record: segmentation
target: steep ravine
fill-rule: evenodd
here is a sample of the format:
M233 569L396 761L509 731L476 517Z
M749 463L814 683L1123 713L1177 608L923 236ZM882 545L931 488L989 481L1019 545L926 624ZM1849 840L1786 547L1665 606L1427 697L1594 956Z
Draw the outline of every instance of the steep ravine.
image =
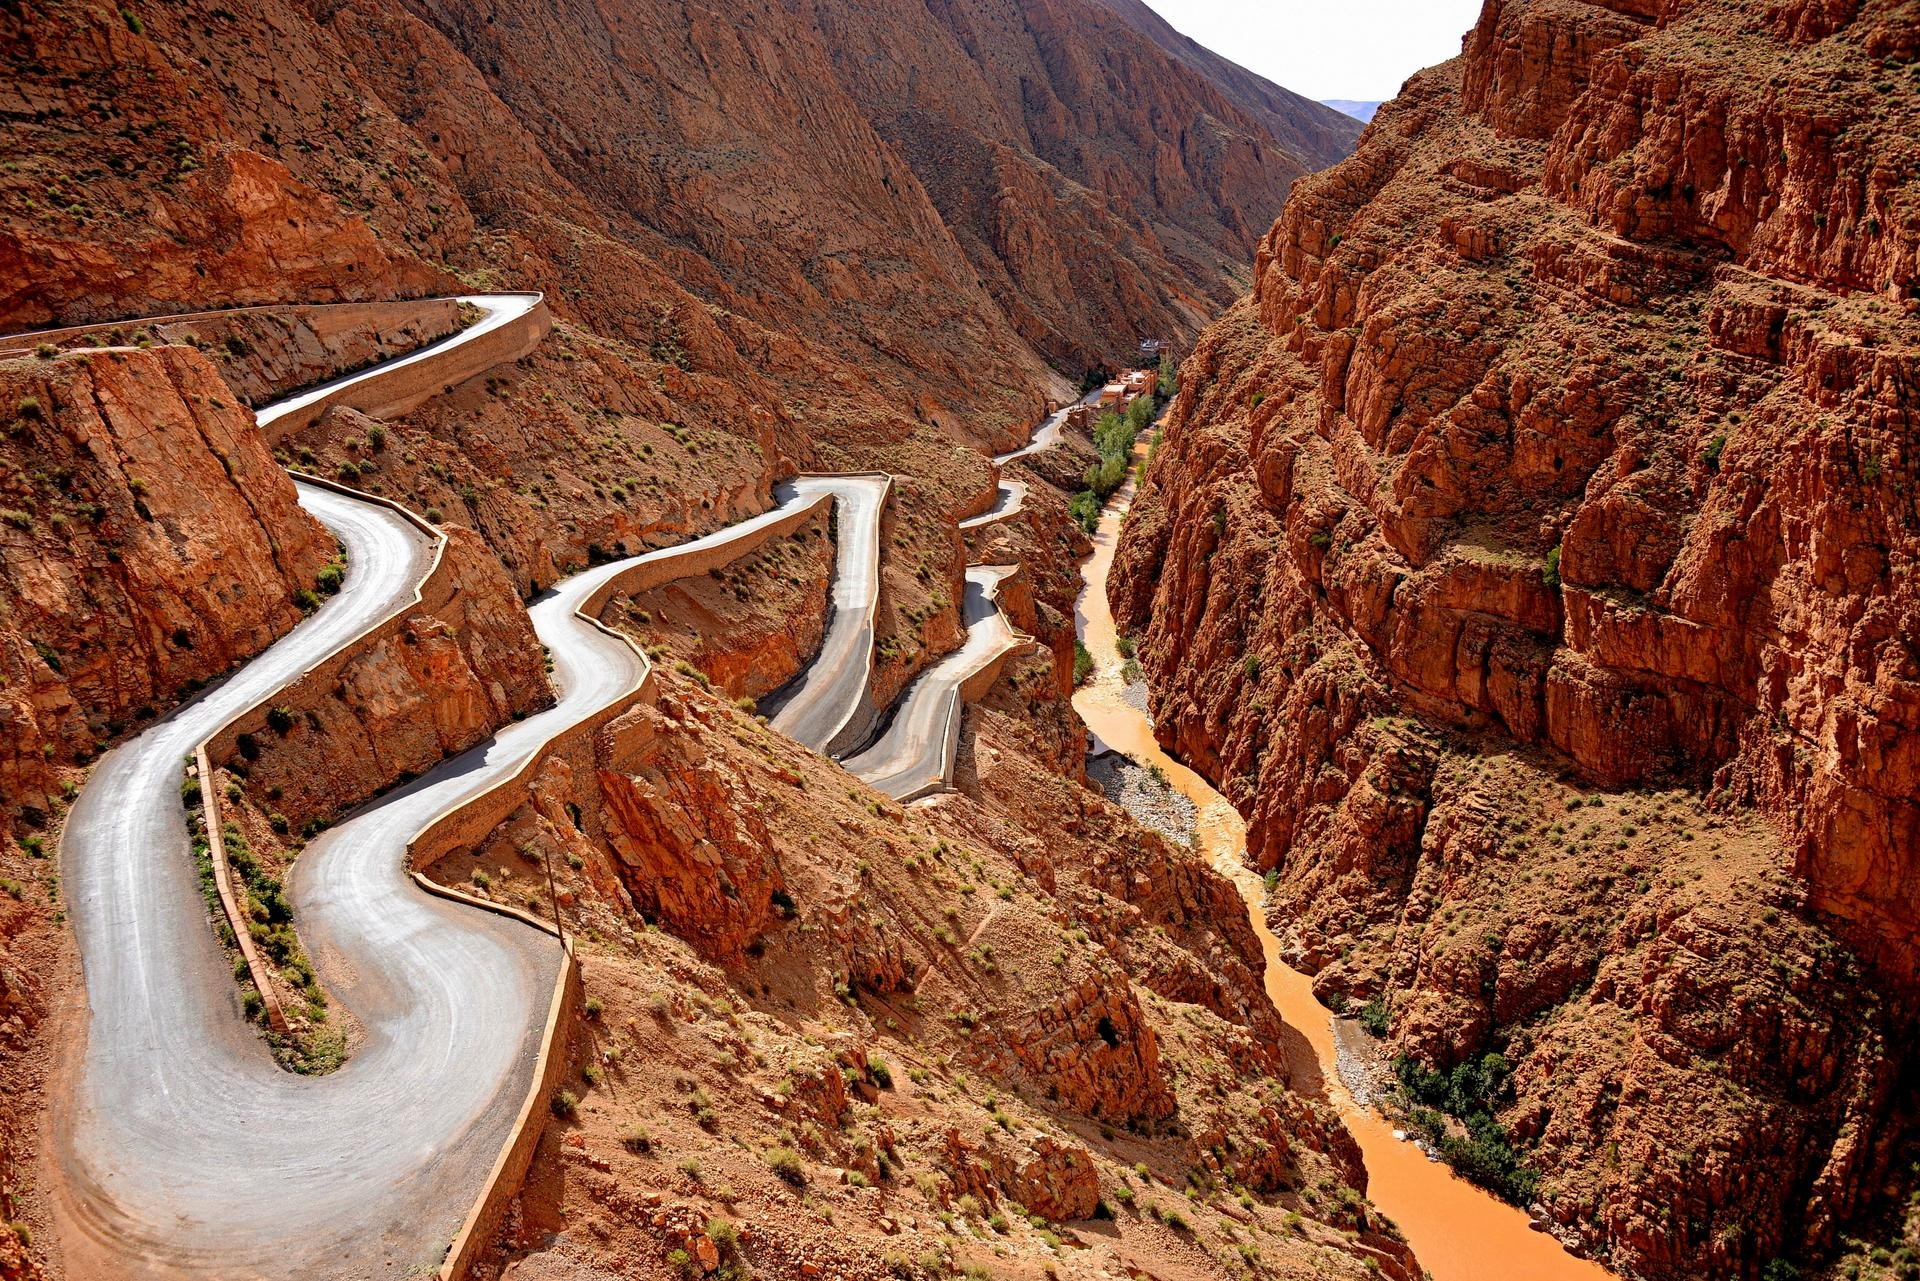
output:
M1915 1249L1897 1211L1911 1190L1916 838L1920 828L1920 516L1913 476L1920 384L1920 21L1899 0L1649 3L1489 0L1459 59L1421 73L1374 119L1354 157L1298 183L1257 256L1254 290L1213 324L1181 366L1181 394L1117 548L1110 600L1151 686L1156 737L1215 784L1247 818L1249 863L1274 875L1274 919L1284 952L1326 999L1373 1005L1385 1049L1446 1074L1497 1052L1512 1069L1488 1104L1487 1170L1625 1273L1657 1278L1755 1278L1829 1266L1863 1232L1901 1270Z
M1203 778L1163 750L1137 694L1130 698L1113 615L1107 601L1107 582L1120 532L1135 492L1131 480L1109 502L1082 573L1084 586L1076 613L1077 631L1095 660L1094 675L1076 692L1072 704L1096 739L1093 751L1118 750L1141 766L1157 770L1198 809L1197 844L1213 867L1231 879L1243 898L1266 963L1265 990L1287 1027L1300 1034L1289 1045L1295 1082L1320 1083L1349 1133L1357 1140L1367 1173L1366 1194L1399 1228L1433 1281L1496 1281L1517 1276L1546 1281L1603 1281L1611 1275L1597 1264L1570 1255L1552 1237L1536 1230L1525 1214L1428 1159L1410 1140L1395 1139L1393 1128L1379 1114L1357 1102L1339 1073L1332 1012L1314 996L1311 977L1289 966L1268 923L1265 884L1245 860L1246 826L1236 809Z

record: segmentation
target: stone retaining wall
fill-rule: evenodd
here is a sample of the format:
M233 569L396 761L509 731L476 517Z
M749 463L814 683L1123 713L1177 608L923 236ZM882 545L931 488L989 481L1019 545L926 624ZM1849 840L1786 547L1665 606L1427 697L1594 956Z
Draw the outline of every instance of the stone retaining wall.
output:
M540 1113L568 1073L568 1059L563 1027L569 1011L578 1007L583 994L577 959L570 945L562 943L567 954L550 1005L535 1068L514 1125L512 1138L501 1150L476 1201L451 1242L437 1275L438 1281L464 1281L493 1237L527 1176L545 1129Z
M271 1030L284 1036L290 1026L247 928L247 919L232 886L232 872L226 856L221 808L205 742L196 747L194 761L200 784L202 809L217 895L252 982L262 998L264 1015Z
M468 380L531 353L552 328L552 316L542 296L525 313L469 340L450 347L443 356L412 361L396 360L392 367L349 382L263 425L269 443L276 445L319 418L329 408L341 404L377 418L398 416Z
M368 504L383 506L397 513L433 540L433 550L429 570L416 586L411 598L370 628L363 631L296 678L234 716L202 744L209 757L223 766L231 762L241 735L265 732L268 714L275 705L301 705L320 699L337 679L340 671L361 653L398 632L415 612L435 612L451 600L456 587L446 557L446 538L440 531L399 503L302 472L289 471L300 482L338 492Z

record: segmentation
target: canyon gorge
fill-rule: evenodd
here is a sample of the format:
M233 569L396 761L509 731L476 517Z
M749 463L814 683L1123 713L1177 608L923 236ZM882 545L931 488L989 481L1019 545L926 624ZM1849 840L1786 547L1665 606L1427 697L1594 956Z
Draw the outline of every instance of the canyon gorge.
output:
M1788 1256L1847 1257L1863 1220L1909 1239L1915 848L1913 553L1916 309L1915 10L1907 4L1487 4L1458 61L1419 74L1378 114L1355 157L1299 185L1258 253L1255 288L1201 338L1118 553L1113 601L1151 680L1159 736L1247 813L1251 861L1276 873L1272 909L1289 955L1328 1000L1369 1006L1390 1050L1445 1071L1497 1051L1513 1072L1499 1118L1549 1214L1630 1275L1755 1275Z
M1364 126L1193 43L1141 0L533 0L22 1L0 9L0 1280L424 1276L532 1281L833 1278L1888 1278L1920 1275L1915 1026L1920 695L1913 447L1920 338L1920 4L1902 0L1486 0L1456 59L1420 72Z

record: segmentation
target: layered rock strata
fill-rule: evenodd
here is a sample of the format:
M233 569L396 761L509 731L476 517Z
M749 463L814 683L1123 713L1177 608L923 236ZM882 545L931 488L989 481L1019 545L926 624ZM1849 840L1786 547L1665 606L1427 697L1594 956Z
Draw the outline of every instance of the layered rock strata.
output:
M1727 1276L1834 1243L1840 1225L1874 1205L1900 1123L1895 1104L1916 961L1912 858L1920 828L1920 670L1913 585L1920 205L1912 182L1920 28L1907 4L1598 4L1494 0L1457 60L1414 77L1349 161L1299 184L1257 257L1255 290L1210 330L1181 370L1182 395L1124 535L1112 583L1116 614L1137 637L1162 739L1206 771L1250 818L1249 856L1280 874L1274 904L1293 952L1326 992L1387 1005L1394 1045L1444 1067L1498 1047L1520 1063L1507 1117L1551 1214L1637 1274Z

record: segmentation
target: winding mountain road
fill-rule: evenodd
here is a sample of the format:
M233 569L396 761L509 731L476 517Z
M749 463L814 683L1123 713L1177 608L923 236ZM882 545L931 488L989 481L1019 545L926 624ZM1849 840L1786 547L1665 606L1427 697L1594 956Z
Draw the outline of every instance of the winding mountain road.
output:
M976 565L968 567L962 613L967 633L963 646L920 675L902 694L876 737L841 762L849 771L900 802L910 801L950 787L957 758L959 735L970 685L1029 640L1013 630L997 604L998 587L1019 567ZM1027 481L999 476L997 502L984 513L957 522L963 533L1005 520L1022 510L1029 491ZM1060 440L1070 406L1048 416L1025 446L992 458L997 473L1009 462L1046 451ZM840 555L848 555L847 527L841 526Z
M979 528L1007 518L1021 510L1028 492L1027 482L1017 479L1003 477L998 481L997 500L986 512L958 522L958 528L964 531Z
M65 896L81 949L90 1019L73 1094L55 1105L63 1213L93 1245L70 1252L119 1276L306 1278L422 1275L436 1268L516 1125L542 1045L545 1015L565 960L557 940L522 923L430 895L407 874L407 844L430 823L510 777L555 736L641 689L647 662L632 646L578 612L613 579L645 563L704 557L830 495L837 506L838 544L832 615L820 654L774 712L773 726L822 751L846 750L872 733L878 718L870 697L881 517L891 480L887 476L804 476L779 488L771 511L684 545L598 566L560 582L529 610L536 633L553 655L557 704L366 805L311 843L295 863L287 886L302 936L327 989L360 1020L366 1037L339 1072L313 1079L281 1071L240 1013L239 988L207 921L178 790L182 763L202 740L410 603L432 561L433 541L394 508L301 481L299 499L347 548L349 570L341 591L281 640L219 684L103 757L67 819L61 849ZM993 600L1010 567L974 566L967 573L967 642L912 685L883 734L848 767L903 799L949 783L967 682L1020 643ZM540 306L539 295L469 296L482 318L462 332L385 363L303 391L258 412L263 427L296 423L337 402L389 412L481 371L505 343L498 331ZM1048 445L1045 426L1018 456Z
M1023 447L992 457L995 466L1003 466L1016 460L1043 452L1059 442L1062 437L1067 416L1073 406L1066 406L1049 415ZM1083 397L1083 402L1099 394L1097 390Z
M1009 625L996 600L1001 581L1018 570L1018 566L969 566L962 614L968 631L965 644L918 677L901 698L886 729L870 747L844 760L845 769L903 803L951 785L967 683L1026 642Z
M528 1091L563 953L554 939L523 924L426 894L405 871L407 842L434 819L511 775L552 737L639 689L648 667L634 647L576 613L581 603L625 570L746 539L812 497L791 488L774 510L690 543L601 566L565 580L530 609L535 632L553 654L558 703L363 808L307 846L287 886L301 932L324 983L363 1024L366 1040L336 1074L310 1079L281 1071L243 1018L230 965L208 928L178 789L182 763L198 742L410 601L429 564L432 542L395 510L303 482L299 500L347 546L350 567L343 589L311 617L224 682L104 757L70 813L60 848L67 901L79 941L91 1016L74 1096L59 1108L56 1142L65 1212L118 1275L286 1278L414 1276L435 1268L513 1129ZM524 314L520 299L477 299L490 318ZM383 378L379 367L331 384L330 393ZM433 349L457 367L458 337Z
M880 522L891 481L882 475L800 476L782 490L801 498L831 493L836 503L836 571L830 616L819 653L804 673L766 701L772 728L824 754L835 755L853 748L871 733L877 718L869 688L873 665L875 614L879 601Z

